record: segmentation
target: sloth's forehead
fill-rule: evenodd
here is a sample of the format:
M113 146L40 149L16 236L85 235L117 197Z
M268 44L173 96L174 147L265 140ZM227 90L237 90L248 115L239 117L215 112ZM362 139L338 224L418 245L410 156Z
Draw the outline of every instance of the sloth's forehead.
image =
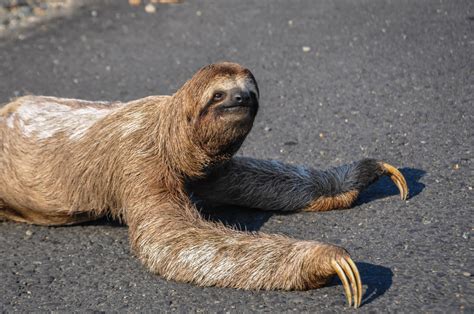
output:
M229 90L237 88L258 94L257 88L252 78L246 75L240 75L238 76L231 76L219 77L215 79L213 85L212 83L210 87L209 92L213 93L212 92L217 89L224 90Z

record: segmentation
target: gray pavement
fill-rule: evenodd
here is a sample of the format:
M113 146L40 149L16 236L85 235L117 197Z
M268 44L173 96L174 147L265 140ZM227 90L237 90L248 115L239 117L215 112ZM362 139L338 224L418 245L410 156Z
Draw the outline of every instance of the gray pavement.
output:
M472 1L353 0L317 1L187 1L178 5L158 5L156 14L148 14L141 8L130 8L126 1L109 0L88 4L72 14L0 40L0 104L13 97L29 93L89 99L128 100L152 94L171 94L202 65L221 60L240 62L253 71L261 88L261 108L255 126L239 154L325 168L371 156L401 167L411 189L411 199L402 202L387 178L367 189L353 209L316 214L298 213L289 215L232 208L207 212L213 217L244 228L336 243L349 249L360 268L366 294L360 312L474 312L473 251L474 51L474 5ZM338 280L328 287L304 292L256 291L197 287L192 285L167 281L148 272L129 251L126 226L105 220L78 226L50 228L0 222L0 310L5 311L109 311L284 312L338 312L346 309L342 286Z

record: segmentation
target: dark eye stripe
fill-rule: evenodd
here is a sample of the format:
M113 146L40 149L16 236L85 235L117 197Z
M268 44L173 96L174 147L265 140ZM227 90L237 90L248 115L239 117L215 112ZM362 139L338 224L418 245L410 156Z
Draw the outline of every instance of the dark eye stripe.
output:
M224 97L224 93L222 92L216 92L213 97L213 100L216 101L222 100Z
M200 111L199 116L201 117L205 115L208 111L211 106L216 102L221 100L224 98L225 94L224 92L217 92L213 94L213 96ZM222 95L220 99L215 99L216 94L220 94Z

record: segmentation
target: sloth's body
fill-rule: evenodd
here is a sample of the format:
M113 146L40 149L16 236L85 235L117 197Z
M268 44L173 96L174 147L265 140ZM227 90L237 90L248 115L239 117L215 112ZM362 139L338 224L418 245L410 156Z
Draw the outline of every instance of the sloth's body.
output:
M402 197L406 197L406 184L400 173L389 165L369 159L326 171L268 161L233 157L250 130L257 112L259 91L251 72L235 64L223 63L205 67L172 96L153 96L126 103L91 102L59 98L27 96L17 99L0 110L0 218L21 222L48 225L72 224L109 215L122 220L128 225L133 250L149 269L167 278L199 284L248 289L307 289L322 286L336 273L341 279L350 300L353 292L355 306L360 305L361 285L356 267L345 250L339 247L314 241L301 241L280 236L236 231L219 224L203 220L189 197L190 193L208 202L215 204L231 204L269 210L297 210L318 211L349 207L356 199L360 191L383 175L390 175L401 191Z

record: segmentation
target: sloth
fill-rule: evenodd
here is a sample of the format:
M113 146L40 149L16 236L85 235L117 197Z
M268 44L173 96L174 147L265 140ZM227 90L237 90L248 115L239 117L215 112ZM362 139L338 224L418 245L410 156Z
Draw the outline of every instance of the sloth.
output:
M234 156L251 129L258 110L260 93L255 79L249 70L237 64L225 62L204 66L172 96L152 96L128 102L99 102L40 96L25 96L12 101L0 109L0 219L40 225L70 225L108 216L127 224L132 251L150 271L167 279L207 286L229 287L241 289L260 289L303 290L321 287L337 275L341 280L349 306L360 307L362 295L362 284L357 267L345 249L331 244L310 240L297 240L286 236L236 230L221 223L203 219L194 199L217 205L230 205L276 211L306 211L313 212L347 208L353 204L361 191L383 176L389 176L399 189L402 199L407 199L408 189L404 177L396 168L382 161L367 159L327 170L320 170L278 162Z

